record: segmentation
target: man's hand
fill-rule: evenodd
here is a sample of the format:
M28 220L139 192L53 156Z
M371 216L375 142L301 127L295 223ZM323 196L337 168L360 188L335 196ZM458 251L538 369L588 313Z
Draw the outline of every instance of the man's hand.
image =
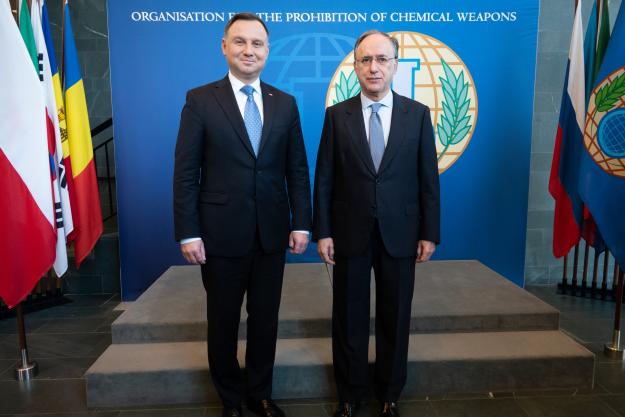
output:
M192 264L204 264L206 260L204 245L202 240L197 240L191 242L180 245L182 254L187 261Z
M423 240L419 240L418 242L417 255L416 262L419 263L428 261L434 252L436 247L435 243L430 241Z
M326 263L331 265L335 265L334 256L334 244L332 238L323 238L318 241L317 245L317 249L320 256L322 260Z
M289 234L289 243L290 253L297 254L302 254L306 249L308 245L309 239L308 233L294 231Z

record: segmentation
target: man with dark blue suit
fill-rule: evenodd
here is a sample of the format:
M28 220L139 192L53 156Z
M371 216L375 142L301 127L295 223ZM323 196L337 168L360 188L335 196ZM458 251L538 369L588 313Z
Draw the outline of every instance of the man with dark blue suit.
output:
M333 310L333 359L339 402L335 417L353 417L367 389L370 292L371 268L376 273L376 335L375 392L380 404L380 417L400 416L396 402L405 384L412 297L414 286L415 263L429 260L439 240L439 184L435 144L429 109L425 105L392 92L390 87L398 65L398 41L385 33L370 30L360 36L354 47L354 64L361 88L361 94L327 109L318 153L315 179L313 240L318 241L318 252L325 263L334 264Z
M276 345L278 317L286 248L297 254L303 253L307 246L311 220L309 173L297 105L293 97L259 80L269 52L268 31L261 19L249 12L233 15L225 28L222 49L230 70L226 78L189 91L182 111L175 156L174 189L175 238L180 241L182 254L189 263L201 265L203 283L207 293L208 355L212 379L224 405L223 416L242 417L241 403L246 395L248 409L263 417L283 417L284 413L272 402L272 376ZM242 300L247 293L247 313L246 380L242 378L237 357L238 330Z

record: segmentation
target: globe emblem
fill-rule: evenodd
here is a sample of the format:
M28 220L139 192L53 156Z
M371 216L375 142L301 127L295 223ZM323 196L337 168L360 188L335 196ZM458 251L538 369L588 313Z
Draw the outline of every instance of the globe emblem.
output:
M598 137L599 145L606 155L613 158L621 158L625 157L625 108L609 112L601 121L598 128Z
M594 89L590 98L584 130L584 146L596 164L606 173L620 177L625 177L625 93L625 66L609 75Z
M455 163L465 150L472 137L476 125L478 109L476 88L468 68L456 53L442 42L430 36L415 32L402 31L388 33L399 41L398 69L393 81L392 89L397 93L425 104L430 108L432 121L435 132L439 173L444 172ZM337 103L359 94L360 89L353 65L354 61L353 49L343 60L335 71L326 94L326 107Z
M324 100L325 87L334 71L337 62L350 52L355 41L353 37L336 34L322 33L307 33L272 39L270 47L270 56L263 74L263 78L275 86L288 92L296 97L304 120L307 104Z

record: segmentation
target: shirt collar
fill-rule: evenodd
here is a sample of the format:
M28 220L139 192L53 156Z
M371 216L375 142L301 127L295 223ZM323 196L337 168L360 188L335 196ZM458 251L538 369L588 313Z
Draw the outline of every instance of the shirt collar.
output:
M235 93L240 92L241 88L246 85L250 85L254 88L255 92L260 94L261 90L260 89L260 79L258 78L254 81L251 83L247 84L243 82L237 78L229 71L228 73L228 77L233 89Z
M392 108L393 104L393 95L392 90L389 89L389 91L385 97L384 97L380 100L376 102L367 97L361 92L361 102L363 110L368 108L371 104L377 103L381 103L384 107Z

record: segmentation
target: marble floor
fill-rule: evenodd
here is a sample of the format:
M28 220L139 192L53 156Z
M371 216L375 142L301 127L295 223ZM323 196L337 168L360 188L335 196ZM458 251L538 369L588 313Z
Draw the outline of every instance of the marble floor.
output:
M218 417L222 414L219 404L207 404L171 407L91 410L86 406L83 374L111 342L110 324L121 314L118 295L68 295L74 302L26 315L26 323L30 356L39 363L40 375L27 386L21 385L13 379L13 370L17 357L17 340L15 318L0 320L0 417L18 416L41 417ZM528 287L529 291L561 311L561 328L597 355L595 386L592 391L556 390L466 394L424 398L405 398L400 404L401 416L406 417L609 417L625 416L625 362L609 360L601 354L603 343L611 338L615 303L558 295L554 287ZM280 402L289 417L329 417L335 405L332 399ZM358 417L374 417L376 403L363 406Z

